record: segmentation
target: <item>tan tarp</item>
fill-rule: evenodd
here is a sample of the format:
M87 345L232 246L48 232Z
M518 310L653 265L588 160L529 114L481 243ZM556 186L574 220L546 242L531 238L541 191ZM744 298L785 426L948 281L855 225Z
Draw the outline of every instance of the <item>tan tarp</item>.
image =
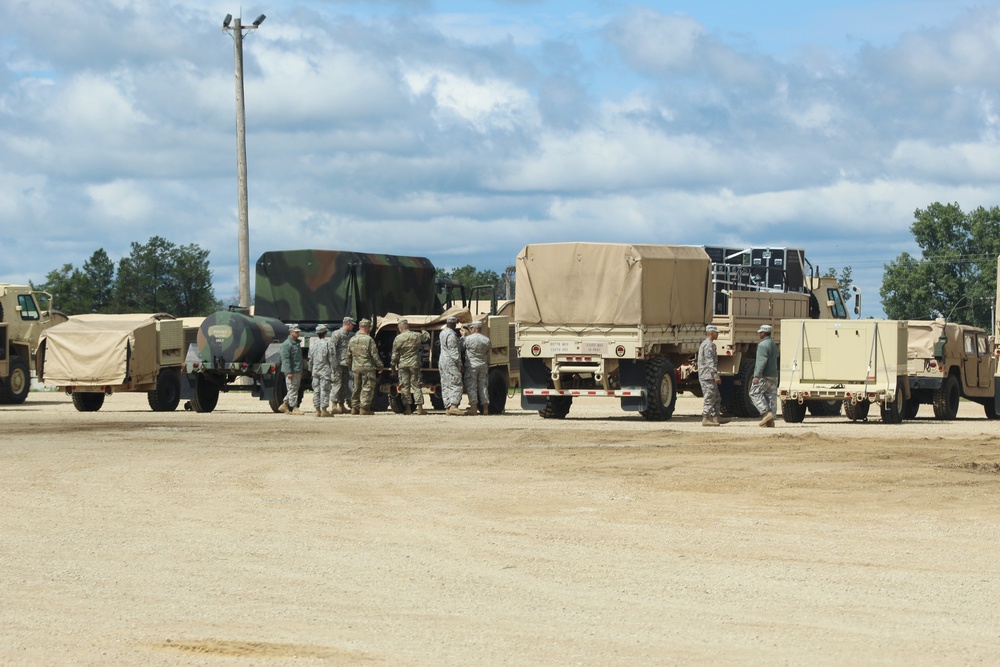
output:
M44 382L49 385L60 386L83 385L119 385L125 382L127 374L128 350L135 345L135 331L143 326L154 325L158 319L171 319L169 315L85 315L71 317L69 321L46 330L42 338L45 342L44 361Z
M711 322L711 260L703 248L682 246L580 243L527 245L518 255L516 265L516 321L525 324L574 325L701 325Z
M386 327L397 327L399 319L406 319L413 329L439 329L443 328L448 317L453 316L457 318L459 323L470 323L474 321L469 309L460 305L456 305L437 315L402 315L390 312L379 318L376 333Z
M946 323L943 317L935 320L911 320L906 322L908 330L908 343L907 356L911 359L927 358L934 357L935 346L940 338L943 329L947 326L947 341L945 351L947 357L961 357L964 352L964 331L971 331L979 332L983 330L971 326L954 323Z

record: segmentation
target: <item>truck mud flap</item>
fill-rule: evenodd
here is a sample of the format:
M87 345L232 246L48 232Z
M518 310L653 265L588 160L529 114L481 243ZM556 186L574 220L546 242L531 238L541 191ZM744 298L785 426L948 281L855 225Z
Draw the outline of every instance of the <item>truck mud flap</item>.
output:
M521 359L520 369L521 377L521 387L531 389L545 389L550 387L550 381L549 370L541 359ZM543 410L546 406L547 396L526 396L522 391L521 398L521 408L525 410Z
M621 360L619 368L619 376L622 389L641 392L639 396L624 396L620 399L622 411L639 412L647 409L646 392L646 380L645 376L646 364L644 360Z
M190 374L181 372L180 375L180 400L191 400L195 395L195 391L197 379L197 374Z
M273 395L275 390L275 375L271 374L262 374L254 382L252 391L252 395L257 397L261 400L265 401L269 401Z

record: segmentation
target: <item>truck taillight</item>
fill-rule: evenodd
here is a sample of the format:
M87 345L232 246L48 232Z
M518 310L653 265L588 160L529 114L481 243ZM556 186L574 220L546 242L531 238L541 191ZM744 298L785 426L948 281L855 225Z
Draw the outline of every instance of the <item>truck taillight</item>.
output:
M536 344L531 347L531 354L534 356L539 356L541 353L541 349L540 345Z

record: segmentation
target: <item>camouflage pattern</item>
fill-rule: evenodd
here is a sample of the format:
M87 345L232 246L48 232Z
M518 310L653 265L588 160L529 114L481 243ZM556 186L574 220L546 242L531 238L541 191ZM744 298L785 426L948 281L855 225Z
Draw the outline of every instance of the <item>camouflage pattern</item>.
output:
M703 394L703 417L708 418L718 417L721 413L721 397L718 384L713 380L707 380L701 379L699 380Z
M773 415L777 415L777 396L779 377L760 377L751 387L749 395L754 405L762 416L768 411Z
M407 313L433 313L442 311L436 296L434 265L426 258L327 250L266 251L256 263L255 315L308 325L322 322L341 321L345 315L356 319L382 315L388 312Z
M287 392L284 401L291 409L299 406L299 389L302 376L301 372L294 373L286 374L286 384Z
M350 400L349 371L347 364L347 344L354 335L353 331L347 331L341 328L331 334L330 341L337 363L333 366L331 376L332 381L331 394L331 402L336 403L345 403Z
M354 332L348 332L342 328L335 331L330 338L330 343L333 350L337 365L343 366L347 367L347 345L350 339L354 336Z
M721 415L721 397L716 379L720 377L718 367L717 347L714 341L706 337L699 347L697 358L697 367L699 380L703 394L703 417L712 418Z
M445 407L458 406L461 402L463 390L463 382L461 360L461 344L459 335L455 330L446 327L439 335L440 346L439 369L443 399Z
M326 408L330 400L332 385L332 369L337 365L330 339L325 337L317 337L310 340L308 361L312 376L313 404L316 409Z
M374 340L367 333L359 332L348 342L347 362L354 378L354 390L351 397L352 408L361 408L370 409L374 398L376 371L381 371L384 367L378 353Z
M216 365L236 363L260 363L263 359L268 346L274 341L283 342L288 338L288 327L279 320L265 317L251 317L231 311L218 311L205 318L198 330L197 343L200 357Z
M430 334L425 331L417 332L410 329L397 335L393 342L392 348L391 365L397 368L418 368L422 365L421 352L422 344L430 342Z
M488 337L480 333L473 333L465 336L462 340L466 361L464 376L464 380L466 391L469 397L470 404L488 405L489 401L488 390L488 365L491 343Z
M404 367L398 367L399 390L403 402L417 407L423 405L423 395L421 385L421 369L418 367Z

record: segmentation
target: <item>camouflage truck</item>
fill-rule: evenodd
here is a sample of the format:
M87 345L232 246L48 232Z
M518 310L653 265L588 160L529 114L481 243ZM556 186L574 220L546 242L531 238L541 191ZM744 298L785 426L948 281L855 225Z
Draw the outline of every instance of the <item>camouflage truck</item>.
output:
M846 414L851 421L866 420L872 405L879 405L883 422L895 424L904 421L909 392L907 349L908 343L908 327L904 320L876 320L830 321L798 319L787 319L782 322L784 341L780 363L779 398L784 421L791 423L803 422L808 402L838 400L843 401Z
M20 404L25 401L30 390L32 372L36 370L36 357L39 341L44 331L67 320L66 316L60 312L52 310L40 310L38 297L44 297L44 303L51 306L53 296L44 292L36 292L29 286L0 283L0 404Z
M800 251L784 249L728 250L710 247L575 243L528 245L517 257L516 349L520 362L522 408L538 410L544 418L564 418L575 397L612 396L620 398L623 410L640 412L648 420L670 419L679 390L701 395L695 358L707 324L714 324L721 330L717 342L724 408L740 416L756 416L749 394L761 324L772 324L774 340L780 345L782 317L847 318L846 308L835 280L819 278ZM817 410L840 411L840 402L823 403Z
M71 397L77 410L83 412L99 411L106 397L116 392L146 392L149 406L153 411L174 411L180 401L180 380L185 344L184 322L164 313L154 314L100 315L79 315L45 331L39 344L38 363L40 382L63 389ZM193 328L189 328L188 335L193 334Z

